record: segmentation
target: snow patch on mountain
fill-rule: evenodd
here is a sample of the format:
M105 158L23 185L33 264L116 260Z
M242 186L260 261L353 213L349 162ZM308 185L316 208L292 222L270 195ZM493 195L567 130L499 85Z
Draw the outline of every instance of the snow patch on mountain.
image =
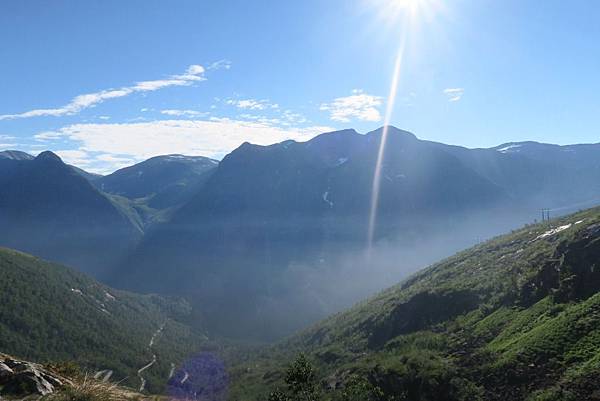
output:
M521 144L511 144L498 149L496 150L501 153L505 153L518 152L522 146Z

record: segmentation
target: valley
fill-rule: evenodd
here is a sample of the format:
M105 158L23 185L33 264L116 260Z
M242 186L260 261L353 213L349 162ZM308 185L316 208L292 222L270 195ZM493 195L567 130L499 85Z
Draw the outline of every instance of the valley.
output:
M391 127L386 151L374 248L369 261L366 254L371 182L382 129L361 135L352 129L326 133L306 142L287 141L269 146L243 144L219 162L208 158L177 155L159 156L104 176L82 174L46 152L36 158L17 152L2 152L0 219L8 229L0 244L75 267L114 287L132 291L182 297L193 303L195 318L214 336L265 341L281 338L328 315L341 310L441 258L506 231L538 220L541 208L552 209L555 216L596 204L598 200L600 177L600 145L557 146L530 142L512 143L489 149L470 149L417 139L414 134ZM344 278L337 289L326 284ZM366 263L378 274L368 274ZM401 258L403 264L389 262Z
M600 401L600 56L600 1L335 0L271 1L215 0L0 0L0 401Z

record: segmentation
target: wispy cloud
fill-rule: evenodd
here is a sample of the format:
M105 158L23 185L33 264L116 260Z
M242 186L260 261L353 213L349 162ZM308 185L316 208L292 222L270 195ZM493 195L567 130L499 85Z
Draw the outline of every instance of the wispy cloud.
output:
M205 116L209 114L207 113L194 110L189 110L171 109L167 109L165 110L160 110L161 114L168 115L168 116L187 117L194 117Z
M370 95L359 89L355 89L350 96L336 98L331 103L321 103L320 110L329 112L331 120L341 122L349 122L353 120L370 121L380 121L382 117L379 108L383 103L383 98L379 96Z
M10 135L0 134L0 151L5 150L11 148L13 148L15 144L14 141L16 139L15 137Z
M190 65L183 74L169 76L165 79L154 80L137 82L133 85L116 89L109 89L87 94L79 95L74 98L67 104L59 108L39 109L32 110L16 114L10 114L0 115L0 120L5 120L46 116L54 116L54 117L77 114L83 110L97 105L107 100L124 97L134 93L155 91L164 88L174 86L188 86L206 79L204 75L205 71L204 67L200 65Z
M232 65L231 61L224 59L223 60L219 60L208 65L207 70L216 70L223 69L228 70L230 69Z
M247 99L229 99L224 102L229 105L234 106L241 109L250 110L257 110L278 109L279 105L275 103L271 103L271 102L267 100Z
M176 153L191 155L201 155L219 159L246 141L257 144L266 145L290 139L301 141L307 140L323 132L332 131L330 127L319 126L299 127L282 127L270 121L248 121L223 118L214 118L205 120L160 120L147 122L129 123L74 124L53 132L40 133L34 138L46 141L50 138L60 138L61 142L67 141L81 153L61 153L75 160L85 158L74 163L95 172L108 172L127 164L131 164L158 155Z
M444 89L443 93L447 96L449 102L455 102L460 100L463 96L465 91L464 88L446 88L448 89Z

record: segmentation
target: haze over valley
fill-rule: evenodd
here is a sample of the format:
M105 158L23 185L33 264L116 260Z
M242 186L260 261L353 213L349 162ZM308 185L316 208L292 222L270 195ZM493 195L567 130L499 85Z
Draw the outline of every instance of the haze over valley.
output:
M158 0L0 1L0 385L0 401L600 401L600 147L599 2L583 1L453 0L162 1Z

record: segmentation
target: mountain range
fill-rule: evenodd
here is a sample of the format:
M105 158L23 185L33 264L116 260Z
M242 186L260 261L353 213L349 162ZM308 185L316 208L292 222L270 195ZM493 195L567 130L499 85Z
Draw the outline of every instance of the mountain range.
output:
M207 158L176 155L160 156L102 177L75 170L47 151L34 157L14 151L0 153L0 224L11 229L0 234L0 244L73 266L119 288L188 298L209 330L232 337L276 338L345 307L429 263L465 247L538 218L540 208L550 208L557 214L594 204L600 197L600 144L559 146L528 142L504 144L490 149L470 149L421 140L411 133L390 127L385 149L373 252L367 257L367 237L374 171L383 129L362 135L353 130L325 133L307 142L288 141L264 147L245 143L218 162Z

